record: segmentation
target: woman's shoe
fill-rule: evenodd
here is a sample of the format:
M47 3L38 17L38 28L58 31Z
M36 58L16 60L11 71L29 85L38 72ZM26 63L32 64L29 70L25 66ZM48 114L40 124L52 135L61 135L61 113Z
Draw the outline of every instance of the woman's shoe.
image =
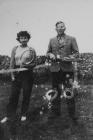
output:
M7 122L8 121L8 117L4 117L0 122L3 123Z

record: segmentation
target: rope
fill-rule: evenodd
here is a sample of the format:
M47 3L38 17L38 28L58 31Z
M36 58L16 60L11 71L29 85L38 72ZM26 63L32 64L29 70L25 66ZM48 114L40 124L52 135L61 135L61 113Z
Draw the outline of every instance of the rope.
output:
M15 69L8 69L4 70L6 69L1 69L0 72L0 74L5 74L9 73L14 72L27 71L29 69L27 68L17 68ZM34 67L34 70L36 70L40 68L48 68L48 66L44 64L40 64L42 65L38 65Z
M17 68L15 69L9 69L5 70L5 69L0 70L0 74L10 73L13 72L26 71L28 69L26 68Z
M0 74L6 74L4 73L8 74L6 73L16 72L25 71L29 69L27 68L18 68L14 69L5 69L7 70L4 69L0 70ZM34 70L36 70L40 68L47 68L52 66L48 64L50 63L47 64L43 64L37 65L38 66L34 67ZM62 61L72 61L73 62L80 61L80 59L65 59Z

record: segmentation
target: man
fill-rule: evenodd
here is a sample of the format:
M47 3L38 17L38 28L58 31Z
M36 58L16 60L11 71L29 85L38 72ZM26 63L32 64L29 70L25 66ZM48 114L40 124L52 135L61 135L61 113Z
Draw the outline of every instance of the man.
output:
M70 58L78 58L79 54L78 46L75 38L67 35L65 33L66 28L64 22L60 21L56 23L55 28L56 26L57 36L51 39L50 40L47 53L47 57L48 57L55 62L55 60L61 58L61 59L69 57ZM72 62L66 61L64 61L58 64L55 63L54 67L56 70L52 72L52 84L53 88L56 88L58 92L57 98L56 99L52 101L52 105L51 109L53 116L59 116L61 112L61 100L60 96L61 94L61 90L62 84L66 87L72 86L71 81L73 81L74 77L73 65ZM75 112L75 101L73 96L71 99L66 99L67 106L69 115L72 120L75 121L76 121Z

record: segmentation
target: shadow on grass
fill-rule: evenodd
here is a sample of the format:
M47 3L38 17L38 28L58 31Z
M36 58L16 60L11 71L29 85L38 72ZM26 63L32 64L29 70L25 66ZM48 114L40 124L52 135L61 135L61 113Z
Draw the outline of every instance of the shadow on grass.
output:
M30 110L27 115L27 121L25 122L21 122L20 119L20 113L18 112L16 116L16 117L11 118L6 124L2 125L0 130L1 132L1 137L5 136L10 137L14 140L23 140L89 140L89 135L87 135L86 123L79 118L78 122L80 122L77 125L73 124L73 123L68 116L66 108L65 102L66 101L62 100L62 109L61 116L53 120L49 121L48 120L49 111L46 104L44 105L42 100L42 96L45 92L45 89L41 89L39 86L37 89L34 87L32 95L33 98L31 98ZM1 92L2 102L0 102L1 107L0 108L0 112L1 116L3 116L8 99L9 98L5 98L10 95L10 87L4 88L4 87L0 90ZM87 98L90 102L89 91L89 90L87 90L88 92L83 93L83 91L81 95L80 93L78 97L76 97L80 100L76 100L77 104L77 109L80 113L81 107L84 107L86 110L86 106L89 107L87 103ZM42 111L42 105L44 107L43 114ZM20 108L21 104L19 104L18 108ZM91 110L87 110L88 115L89 113L89 111ZM86 90L87 89L85 87L84 90ZM86 121L87 124L89 122L87 121ZM20 102L22 99L19 100L19 101ZM0 140L4 140L2 139L4 138L0 139ZM82 103L85 102L84 104ZM9 92L7 92L8 90ZM6 138L5 140L7 140ZM82 100L83 99L85 100Z

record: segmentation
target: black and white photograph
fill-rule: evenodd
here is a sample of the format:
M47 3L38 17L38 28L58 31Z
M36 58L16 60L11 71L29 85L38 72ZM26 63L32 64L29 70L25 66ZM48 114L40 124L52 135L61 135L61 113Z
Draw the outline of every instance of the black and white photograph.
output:
M93 140L93 72L93 4L93 0L0 0L0 70L0 140Z

